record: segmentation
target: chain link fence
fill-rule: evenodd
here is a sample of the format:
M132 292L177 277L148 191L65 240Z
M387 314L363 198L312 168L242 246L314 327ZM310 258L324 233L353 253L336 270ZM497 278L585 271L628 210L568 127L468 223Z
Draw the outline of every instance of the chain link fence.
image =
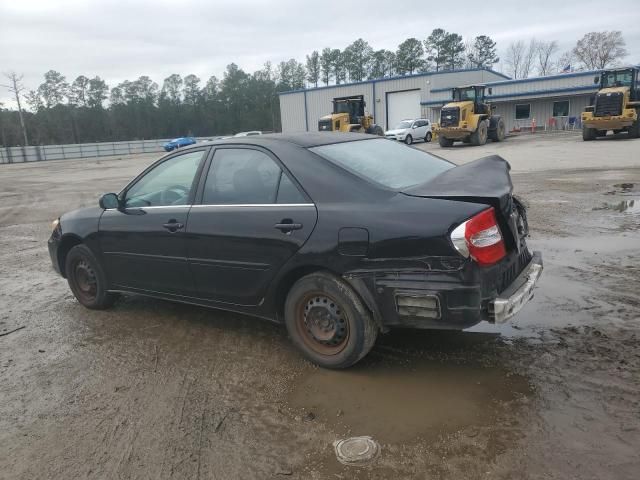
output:
M121 142L89 143L80 144L50 145L19 147L0 147L0 164L32 162L41 161L85 158L152 153L159 153L164 152L163 145L172 139L155 139L153 140L145 140ZM197 137L198 142L213 139L210 137Z

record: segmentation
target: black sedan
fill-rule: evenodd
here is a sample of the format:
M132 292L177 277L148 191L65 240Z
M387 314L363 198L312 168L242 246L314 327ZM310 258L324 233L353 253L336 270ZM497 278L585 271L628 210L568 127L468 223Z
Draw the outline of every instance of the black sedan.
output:
M345 368L357 362L371 349L379 333L397 327L436 329L464 329L482 321L505 322L529 300L542 269L540 253L530 253L525 241L528 231L525 208L513 195L508 163L499 157L487 157L460 167L426 152L368 135L321 132L289 135L268 135L225 140L185 148L162 157L134 179L119 193L104 194L98 206L69 212L56 220L48 245L54 268L65 278L78 301L88 308L101 309L111 306L119 293L133 293L249 314L285 324L295 345L312 361L327 368Z

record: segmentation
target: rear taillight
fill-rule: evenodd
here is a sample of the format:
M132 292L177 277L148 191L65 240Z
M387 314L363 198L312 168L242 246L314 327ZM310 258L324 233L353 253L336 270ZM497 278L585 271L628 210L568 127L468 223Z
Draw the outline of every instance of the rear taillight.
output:
M483 211L455 228L451 234L451 239L454 246L463 256L472 258L480 265L491 265L497 262L506 255L505 245L496 219L494 207L492 207Z

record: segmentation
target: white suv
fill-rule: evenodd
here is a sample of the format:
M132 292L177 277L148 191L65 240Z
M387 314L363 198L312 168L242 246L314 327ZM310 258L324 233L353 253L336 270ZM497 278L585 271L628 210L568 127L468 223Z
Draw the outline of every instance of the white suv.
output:
M387 139L393 139L403 141L409 145L418 140L423 140L426 142L430 142L432 138L432 125L430 120L426 119L417 119L413 120L409 119L407 120L402 120L394 129L386 131L385 135Z

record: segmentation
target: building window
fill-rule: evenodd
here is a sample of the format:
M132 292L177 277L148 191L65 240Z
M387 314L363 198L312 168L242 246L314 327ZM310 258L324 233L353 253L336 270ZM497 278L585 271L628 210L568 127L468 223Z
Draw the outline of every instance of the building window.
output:
M569 114L569 102L570 101L567 100L563 101L557 101L553 103L553 117L567 117Z
M530 104L516 104L515 107L515 116L516 120L522 119L526 119L530 118Z

